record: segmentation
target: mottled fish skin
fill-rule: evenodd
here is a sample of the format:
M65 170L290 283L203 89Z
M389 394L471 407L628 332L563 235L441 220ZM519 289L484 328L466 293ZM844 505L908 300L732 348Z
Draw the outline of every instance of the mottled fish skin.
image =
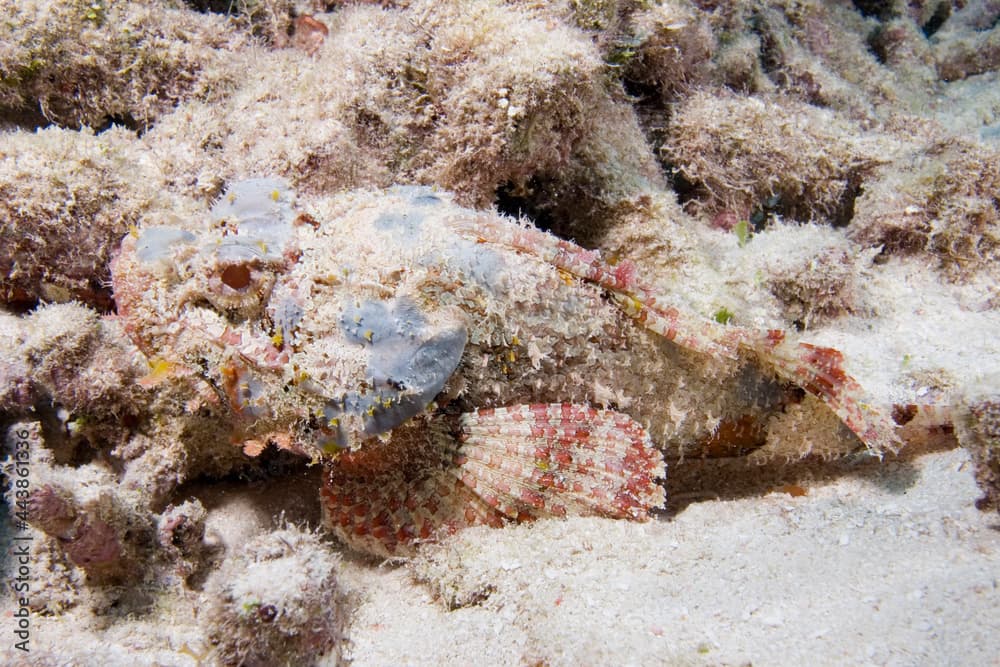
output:
M201 230L150 229L125 239L115 272L118 302L132 332L150 356L191 368L208 369L200 374L231 403L235 425L244 439L266 438L270 433L289 432L299 448L323 456L361 447L372 436L383 435L426 408L458 371L463 386L451 399L464 410L525 402L601 402L592 383L611 385L637 350L634 325L594 287L575 281L527 255L464 238L450 229L449 219L472 214L427 188L401 188L370 199L341 218L314 226L296 219L288 207L276 207L270 218L251 208L255 228L248 232L242 219L225 219L217 211L235 208L226 195L214 209L212 226ZM279 200L290 196L279 182L264 182ZM658 354L656 338L641 334L649 354Z
M318 200L308 213L298 213L290 189L278 179L258 179L233 184L209 212L210 224L188 229L152 227L126 237L113 271L117 301L128 331L151 359L163 360L208 384L227 408L234 438L256 451L267 441L328 462L323 505L331 528L356 548L385 555L407 553L423 539L464 526L579 513L641 519L664 500L656 479L664 474L662 458L650 442L677 457L701 453L723 423L753 423L760 441L768 419L792 399L791 380L827 402L863 438L869 426L874 439L883 425L865 413L853 417L855 387L826 348L792 349L773 332L760 335L687 317L641 286L631 265L609 266L596 254L496 215L462 208L443 192L412 186Z

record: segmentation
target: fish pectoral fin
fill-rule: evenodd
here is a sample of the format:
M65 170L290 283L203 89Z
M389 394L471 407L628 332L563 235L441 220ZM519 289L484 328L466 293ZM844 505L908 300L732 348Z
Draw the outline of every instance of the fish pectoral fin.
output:
M462 415L460 441L451 472L487 504L511 520L528 520L545 517L590 516L645 520L652 509L664 506L665 492L658 480L665 476L665 465L661 452L654 448L645 430L627 414L582 405L557 404L520 404L501 408L479 410Z
M326 524L352 548L389 557L412 555L420 543L434 540L464 528L481 525L499 527L509 522L547 517L594 516L643 520L666 500L660 480L666 472L661 453L653 447L643 427L623 413L570 404L522 405L465 413L458 418L458 428L451 417L433 416L418 426L393 433L413 440L385 443L393 450L346 452L326 465L322 502ZM398 457L387 465L386 456Z

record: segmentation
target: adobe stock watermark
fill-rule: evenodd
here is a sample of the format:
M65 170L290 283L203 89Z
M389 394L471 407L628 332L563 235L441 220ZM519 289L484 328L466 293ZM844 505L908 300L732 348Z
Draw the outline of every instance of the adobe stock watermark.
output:
M30 477L32 454L40 444L39 424L34 423L18 423L7 431L8 458L5 472L9 479L13 532L9 546L10 570L9 588L14 599L12 634L12 645L17 650L25 652L30 651L31 633L31 617L30 613L32 572L31 551L32 536L28 523L28 512L31 482Z

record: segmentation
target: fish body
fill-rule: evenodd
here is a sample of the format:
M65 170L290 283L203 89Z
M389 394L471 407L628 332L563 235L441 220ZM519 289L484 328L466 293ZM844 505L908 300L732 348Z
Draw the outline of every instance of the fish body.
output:
M253 452L271 443L325 462L322 504L329 527L353 547L383 555L407 554L422 541L466 526L574 514L594 514L640 520L663 502L664 457L703 455L718 447L748 451L766 442L768 422L805 395L825 403L864 444L877 449L891 442L890 428L841 368L836 351L788 342L780 332L752 332L684 315L642 285L634 265L605 263L598 254L498 215L457 206L447 194L419 186L353 193L317 202L307 214L297 210L291 190L274 178L234 183L198 226L151 227L126 237L114 268L115 294L126 328L158 370L207 384L230 422L234 440Z

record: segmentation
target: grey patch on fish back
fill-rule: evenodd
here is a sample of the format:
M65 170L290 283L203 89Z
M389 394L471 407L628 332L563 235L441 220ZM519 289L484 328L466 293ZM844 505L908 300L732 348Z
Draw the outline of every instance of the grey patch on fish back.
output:
M195 235L185 230L169 227L150 227L142 231L136 243L136 252L139 259L148 263L168 259L173 246L180 243L187 244L193 243L196 239Z
M424 397L429 401L441 388L459 363L467 341L466 329L461 326L439 332L432 333L427 330L425 317L417 305L409 299L403 298L390 302L366 301L358 305L350 303L341 316L341 326L347 339L370 348L368 376L376 386Z
M467 340L467 333L463 326L437 333L420 341L409 341L390 350L373 349L369 369L369 375L377 386L386 386L425 397L429 400L440 391L461 360Z
M382 231L388 231L395 232L409 241L419 235L425 217L423 213L419 211L402 211L400 212L388 212L380 214L374 222L375 228Z
M467 333L463 327L439 333L421 342L417 347L406 350L398 350L396 357L380 360L377 370L374 360L371 370L375 388L373 393L362 395L352 392L344 398L344 409L348 412L364 415L364 434L372 436L387 432L424 411L442 389L459 364L467 341Z
M367 376L374 390L368 393L348 392L340 401L329 403L323 411L328 421L344 414L362 415L365 434L371 436L386 432L422 412L442 389L460 363L469 336L464 326L433 332L428 330L425 317L415 302L403 298L390 302L366 301L360 304L348 304L341 317L341 327L347 340L370 348ZM342 432L338 437L338 445L342 445Z
M422 194L411 199L413 204L419 206L433 206L444 202L441 198L433 194Z
M387 307L383 302L371 301L366 301L360 304L350 303L345 306L340 319L340 326L345 336L349 341L360 344L373 343L376 338L380 340L390 335L394 328L394 323Z
M397 350L396 356L379 359L373 354L370 370L371 376L379 391L376 395L382 399L373 403L371 413L365 420L365 434L374 435L388 431L424 411L442 389L460 363L467 341L467 333L464 326L438 333L422 341L414 348Z
M444 258L438 253L421 258L420 263L425 266L443 266L457 274L463 282L472 281L482 288L497 296L504 296L508 291L509 286L504 270L506 266L504 259L497 253L491 249L464 239L458 238L450 245L448 255Z
M426 324L426 319L423 312L418 304L411 299L406 297L401 297L395 300L392 309L392 313L397 323L397 332L398 337L413 339Z

